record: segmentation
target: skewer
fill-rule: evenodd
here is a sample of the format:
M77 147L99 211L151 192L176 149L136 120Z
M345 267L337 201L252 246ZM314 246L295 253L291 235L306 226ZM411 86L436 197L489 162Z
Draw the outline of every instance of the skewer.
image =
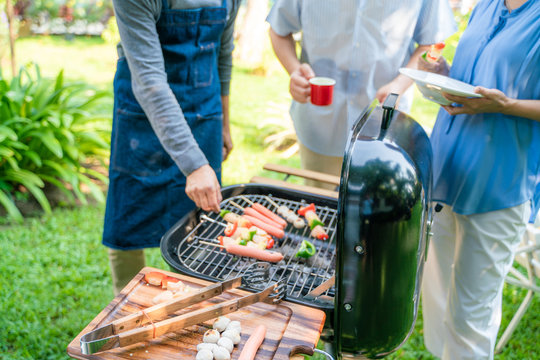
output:
M228 226L227 225L219 221L217 221L205 215L201 215L201 219L214 223L220 225L224 227Z
M245 208L235 202L231 200L230 199L229 203L241 210L245 210L243 209Z
M242 195L240 195L240 199L241 198L249 204L252 205L255 203L246 197Z
M201 244L215 246L213 247L225 248L225 246L218 244L206 241L199 240L197 241Z
M270 203L277 208L279 208L279 205L268 196L265 196L266 200Z

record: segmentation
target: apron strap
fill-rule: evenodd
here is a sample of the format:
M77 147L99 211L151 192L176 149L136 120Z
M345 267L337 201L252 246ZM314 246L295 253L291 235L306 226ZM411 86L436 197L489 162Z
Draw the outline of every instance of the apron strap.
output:
M168 1L166 0L162 0L162 11L164 10L168 10L169 8Z

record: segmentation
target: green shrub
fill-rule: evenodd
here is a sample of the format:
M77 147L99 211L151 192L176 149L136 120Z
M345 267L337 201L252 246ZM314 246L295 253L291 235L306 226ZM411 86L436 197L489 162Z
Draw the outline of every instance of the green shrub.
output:
M38 202L45 212L50 213L50 203L42 189L47 183L61 190L69 201L74 202L76 197L82 204L87 202L86 189L98 201L104 201L104 195L98 182L107 183L107 178L90 167L83 165L94 159L102 159L107 156L109 145L106 140L110 133L110 119L94 115L100 99L110 97L109 93L96 91L85 83L65 83L62 70L54 80L42 78L38 65L29 65L21 69L18 75L9 81L3 77L0 70L0 204L4 207L11 218L20 221L22 216L14 200L31 194Z

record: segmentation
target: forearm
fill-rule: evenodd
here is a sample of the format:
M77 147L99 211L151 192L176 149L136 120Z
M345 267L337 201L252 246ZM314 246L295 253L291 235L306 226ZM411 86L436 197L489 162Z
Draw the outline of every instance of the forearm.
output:
M410 68L416 69L417 67L418 61L423 53L429 50L430 45L419 45L415 50L411 56L405 67ZM406 76L401 74L399 74L396 79L399 83L401 87L405 90L413 84L413 80Z
M521 117L534 120L536 121L540 121L540 100L530 100L512 99L508 99L508 102L504 106L502 113L508 115Z
M297 57L294 39L293 40L292 34L285 36L281 36L276 33L270 28L270 37L274 52L275 52L276 56L287 72L290 74L297 69L301 64Z
M228 128L230 127L229 106L229 95L225 95L227 96L221 96L222 103L223 121L223 128Z

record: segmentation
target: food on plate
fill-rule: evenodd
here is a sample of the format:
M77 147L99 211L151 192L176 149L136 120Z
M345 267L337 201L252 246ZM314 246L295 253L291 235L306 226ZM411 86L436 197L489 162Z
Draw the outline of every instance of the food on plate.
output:
M236 329L228 329L230 330L226 330L220 335L223 337L229 338L233 343L233 344L237 345L241 340L240 332Z
M214 355L212 350L207 349L203 349L199 351L198 352L196 356L196 360L212 360L214 359Z
M244 345L244 346L238 360L254 360L257 352L259 348L264 341L266 334L266 327L263 325L259 325L251 335Z
M246 246L235 244L228 243L230 244L223 245L226 251L231 254L241 256L249 257L257 259L262 261L266 261L276 263L282 260L284 256L280 253L275 251L263 250L257 247ZM225 241L222 242L225 244Z
M252 203L252 208L266 217L272 220L278 224L283 228L287 226L287 222L270 210L261 204L257 203Z
M221 337L216 344L226 349L231 354L234 348L234 344L230 338L228 337Z
M225 348L221 346L217 346L217 347L213 349L213 355L215 360L229 360L231 359L230 352Z
M153 304L157 304L171 300L174 296L173 292L169 290L167 290L160 293L153 298L152 301Z
M241 333L241 323L238 321L232 321L227 325L226 330L229 330L234 329L238 331L238 333Z
M445 42L440 42L442 43L437 43L431 46L429 51L425 52L422 56L426 61L433 63L437 62L440 57L445 46Z
M212 329L210 329L205 332L203 336L203 342L206 343L218 343L216 342L220 339L220 335L219 331Z
M213 329L217 330L220 332L224 332L231 320L227 317L223 316L219 316L214 322L213 325Z
M150 272L146 273L144 278L147 283L153 285L158 286L162 286L162 280L167 277L166 276L166 275L160 272Z
M181 292L185 290L187 288L183 282L177 279L176 280L178 281L171 281L172 278L169 277L166 283L166 289L170 290L174 293Z
M213 351L214 348L218 346L216 343L204 343L204 342L197 345L197 351L200 351L204 349L208 350Z
M312 203L309 205L298 209L298 214L305 217L311 230L311 236L312 236L320 240L325 240L330 238L324 229L324 223L320 219L316 213L315 205Z
M316 249L314 245L315 244L313 244L307 240L303 240L299 249L297 253L296 252L296 257L308 258L312 256L316 253Z

